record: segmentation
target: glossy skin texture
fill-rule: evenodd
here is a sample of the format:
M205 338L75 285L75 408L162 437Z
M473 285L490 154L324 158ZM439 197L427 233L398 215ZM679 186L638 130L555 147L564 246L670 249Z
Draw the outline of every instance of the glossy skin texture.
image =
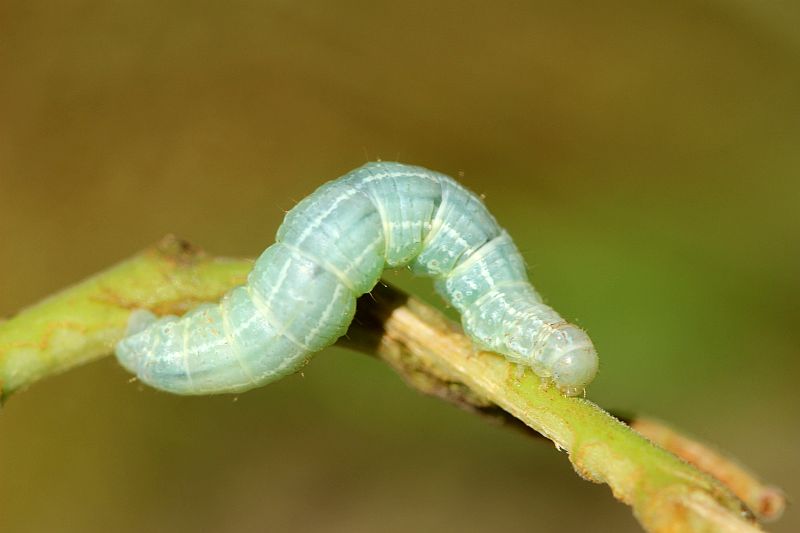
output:
M257 260L246 284L229 292L218 305L203 305L180 318L172 316L156 320L150 313L138 312L132 317L130 334L115 347L119 362L151 386L179 394L209 394L244 391L274 381L297 370L314 353L333 343L345 333L354 315L356 298L372 289L385 268L410 267L415 273L434 278L438 293L461 314L463 327L478 346L505 355L509 360L532 368L538 375L553 382L565 395L581 394L597 372L598 360L590 339L582 330L568 323L542 301L528 280L523 259L508 234L500 227L477 196L446 175L402 163L369 163L319 188L288 212L273 244Z

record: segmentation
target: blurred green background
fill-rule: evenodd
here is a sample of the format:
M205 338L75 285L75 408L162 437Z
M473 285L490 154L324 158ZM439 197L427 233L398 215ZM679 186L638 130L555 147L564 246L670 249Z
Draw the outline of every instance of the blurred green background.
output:
M553 306L589 330L601 352L601 371L588 396L607 408L654 415L719 445L796 498L800 495L800 441L798 377L800 270L800 4L741 1L619 1L594 6L579 2L173 2L3 2L0 6L0 316L7 315L174 232L217 254L252 257L272 242L284 211L320 184L372 159L403 160L455 175L480 194L523 250L538 288ZM410 391L381 363L340 349L329 349L297 376L238 397L182 398L144 389L110 359L51 378L12 398L0 414L0 531L90 531L638 531L638 525L607 488L581 481L555 449ZM438 305L430 283L392 272L386 277ZM791 509L771 531L800 530L797 509Z

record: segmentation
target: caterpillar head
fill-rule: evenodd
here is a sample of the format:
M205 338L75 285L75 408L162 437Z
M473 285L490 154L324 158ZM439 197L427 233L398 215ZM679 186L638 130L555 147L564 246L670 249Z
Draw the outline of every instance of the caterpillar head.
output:
M563 393L570 396L581 394L593 379L598 369L598 357L595 349L589 337L583 330L572 324L564 324L552 330L545 340L545 345L543 349L544 358L547 362L550 376L557 388Z

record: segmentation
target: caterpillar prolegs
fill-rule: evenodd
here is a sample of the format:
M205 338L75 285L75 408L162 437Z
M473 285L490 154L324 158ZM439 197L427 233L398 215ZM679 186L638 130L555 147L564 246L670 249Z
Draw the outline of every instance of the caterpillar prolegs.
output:
M434 279L437 292L460 313L464 329L479 347L501 353L511 361L530 367L540 376L553 382L565 395L581 393L595 375L599 361L591 341L584 331L566 322L541 299L528 280L523 259L512 241L477 196L448 176L419 167L396 163L372 162L322 186L291 209L277 232L276 241L257 259L245 285L228 292L218 305L203 305L181 317L155 318L152 314L135 313L130 325L130 334L115 347L120 363L152 387L180 394L208 394L243 391L274 381L297 370L312 354L334 343L346 330L353 317L357 297L373 289L384 269L409 266L414 272Z

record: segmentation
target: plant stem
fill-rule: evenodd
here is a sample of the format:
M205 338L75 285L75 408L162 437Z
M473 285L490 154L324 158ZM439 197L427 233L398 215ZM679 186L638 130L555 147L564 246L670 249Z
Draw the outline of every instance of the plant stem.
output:
M632 507L636 517L648 531L758 531L751 521L742 518L745 513L740 501L721 483L654 444L586 399L565 397L530 371L520 372L516 366L497 354L475 350L467 337L436 310L387 286L379 286L359 305L358 319L351 328L347 345L368 353L377 354L399 372L412 387L459 404L485 412L494 404L553 442L558 449L566 451L577 473L586 480L608 484L616 498Z
M634 514L648 531L759 531L758 527L748 519L740 501L722 484L649 441L586 399L565 397L529 371L523 371L497 354L477 351L459 329L434 309L387 286L381 285L359 300L358 314L342 344L380 358L397 371L412 387L488 417L532 429L553 441L558 449L565 450L577 473L585 479L608 484L616 498L633 507ZM123 337L130 311L141 307L159 314L182 313L201 302L218 300L224 292L244 281L252 261L212 258L171 236L153 248L53 296L0 324L0 387L4 397L44 377L112 353L114 344Z
M172 236L168 236L156 245L105 271L53 295L0 323L0 400L47 376L57 374L73 367L112 354L114 345L124 336L130 311L137 308L149 309L158 314L181 314L201 302L217 300L230 288L243 282L252 265L252 261L213 258Z

